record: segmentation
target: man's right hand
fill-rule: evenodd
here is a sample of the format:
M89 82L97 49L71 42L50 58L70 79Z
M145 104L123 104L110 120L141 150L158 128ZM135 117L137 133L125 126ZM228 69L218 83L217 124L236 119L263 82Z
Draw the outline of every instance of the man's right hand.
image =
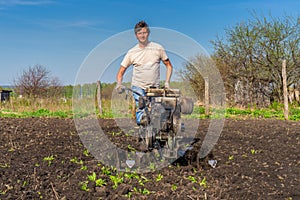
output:
M124 92L125 90L125 86L121 85L122 84L117 84L116 88L115 88L118 94L120 94Z

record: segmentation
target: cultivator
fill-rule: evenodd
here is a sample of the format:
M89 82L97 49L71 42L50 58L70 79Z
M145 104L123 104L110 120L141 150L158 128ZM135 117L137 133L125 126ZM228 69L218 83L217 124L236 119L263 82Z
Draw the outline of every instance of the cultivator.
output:
M146 146L147 150L151 151L155 149L158 150L161 156L168 159L176 159L180 154L180 148L184 139L183 133L185 129L184 124L181 119L181 114L192 114L194 105L191 99L181 97L180 89L169 89L149 88L145 89L146 95L144 96L140 95L139 100L138 106L140 109L144 109L144 122L139 128L139 132L138 134L141 142Z

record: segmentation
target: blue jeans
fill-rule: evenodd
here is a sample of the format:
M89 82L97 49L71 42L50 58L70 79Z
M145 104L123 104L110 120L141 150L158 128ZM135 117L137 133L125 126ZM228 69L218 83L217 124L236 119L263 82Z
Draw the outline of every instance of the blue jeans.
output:
M142 116L144 113L144 109L139 109L138 102L139 102L139 98L140 96L144 96L146 95L145 90L141 88L136 86L132 86L132 88L131 88L133 91L139 93L137 94L133 93L133 96L135 100L136 106L138 109L136 111L136 123L139 125L141 121L142 117ZM141 95L138 95L139 94Z

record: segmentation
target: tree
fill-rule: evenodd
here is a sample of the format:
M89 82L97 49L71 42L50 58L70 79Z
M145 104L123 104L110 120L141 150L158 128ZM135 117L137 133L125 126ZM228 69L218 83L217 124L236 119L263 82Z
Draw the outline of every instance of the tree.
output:
M198 100L204 103L205 85L205 79L207 79L209 87L208 89L209 91L209 101L211 105L217 105L219 106L224 103L225 99L225 94L223 82L217 68L216 69L215 63L209 56L200 54L192 58L187 62L185 64L183 69L179 71L178 76L182 79L184 84L188 83L191 87Z
M214 57L224 79L227 91L234 92L226 96L244 105L251 104L261 105L261 102L266 102L271 98L282 102L282 80L281 69L283 57L287 60L287 72L288 86L299 85L300 79L300 18L295 19L291 17L279 18L274 18L270 16L268 20L266 17L259 18L254 14L252 19L247 22L239 23L232 28L225 30L225 39L218 38L212 42L215 50Z
M61 94L62 87L61 87L59 79L56 77L51 77L50 75L50 71L47 70L44 66L40 65L36 65L28 68L23 71L21 76L14 80L15 86L19 93L26 96L35 97L53 97L57 96Z

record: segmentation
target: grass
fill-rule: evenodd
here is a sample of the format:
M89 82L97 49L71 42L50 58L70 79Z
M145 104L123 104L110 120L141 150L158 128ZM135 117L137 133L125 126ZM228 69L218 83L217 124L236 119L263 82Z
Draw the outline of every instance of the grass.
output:
M279 107L273 107L271 106L267 108L255 109L249 109L251 108L245 109L231 108L227 108L226 111L225 117L228 118L241 118L245 117L252 118L270 118L283 120L284 119L283 108ZM300 107L291 105L289 108L289 120L300 120Z
M10 110L5 110L7 109L0 110L0 117L20 118L35 117L48 117L65 118L69 118L73 116L72 112L70 111L50 111L47 109L42 109L44 108L33 111L29 111L17 112Z
M12 98L10 102L2 103L0 105L0 117L22 118L33 117L48 117L63 118L82 117L86 117L92 115L102 118L132 117L132 107L128 104L128 110L124 109L119 113L115 113L115 108L109 100L102 100L102 114L99 113L96 105L90 105L93 100L89 99L80 100L80 102L75 102L75 108L72 107L72 99L38 99ZM250 106L246 108L229 107L224 110L211 108L210 115L205 115L205 108L202 106L194 106L194 112L190 115L183 115L182 118L198 118L202 119L223 117L228 118L261 118L284 119L283 108L283 104L275 102L266 108L254 108ZM300 106L295 104L289 104L289 120L293 120L295 121L300 120Z

